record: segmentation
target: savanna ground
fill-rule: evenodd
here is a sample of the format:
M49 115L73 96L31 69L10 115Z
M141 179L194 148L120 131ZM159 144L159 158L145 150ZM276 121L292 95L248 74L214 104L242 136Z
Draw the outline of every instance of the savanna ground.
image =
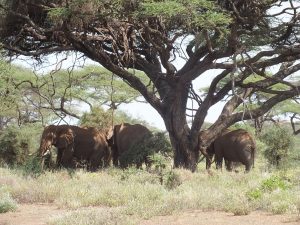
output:
M239 173L213 170L209 173L204 170L204 166L201 162L199 171L195 173L179 169L174 170L166 169L160 173L134 169L122 170L111 168L94 173L86 172L82 170L72 171L65 170L52 172L46 172L36 175L17 169L0 168L0 220L0 224L10 225L17 224L31 225L36 224L60 225L105 224L134 224L151 225L158 224L167 225L174 224L258 224L286 224L291 225L300 224L300 167L295 166L281 170L269 170L264 163L258 163L253 171L247 174L243 173L241 167Z

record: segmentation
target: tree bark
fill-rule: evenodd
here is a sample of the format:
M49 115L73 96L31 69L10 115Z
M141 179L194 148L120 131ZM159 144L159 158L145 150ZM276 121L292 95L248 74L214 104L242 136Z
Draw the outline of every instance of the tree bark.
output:
M181 86L178 85L175 89L172 89L172 93L168 93L168 101L165 105L165 112L162 116L166 127L169 134L170 139L174 152L174 168L185 168L195 172L199 155L197 147L197 134L193 138L191 135L191 130L187 124L186 115L186 109L187 97L189 90L189 84L185 85Z

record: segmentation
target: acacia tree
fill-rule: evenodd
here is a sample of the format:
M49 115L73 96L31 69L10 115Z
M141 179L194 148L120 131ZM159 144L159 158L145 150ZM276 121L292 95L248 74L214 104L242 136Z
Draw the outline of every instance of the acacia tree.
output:
M124 80L140 93L162 117L169 135L174 151L174 167L183 167L194 170L200 149L204 153L207 146L227 127L239 121L258 117L264 114L276 104L299 94L297 84L287 82L288 77L300 69L300 65L297 61L300 57L299 34L299 6L293 5L299 1L255 0L143 0L16 0L10 1L2 0L1 41L9 54L32 56L38 58L43 55L65 51L76 51L97 62ZM214 77L205 96L197 99L198 106L191 125L188 124L186 117L188 98L192 92L192 82L208 71L212 71ZM206 129L200 132L209 108L225 98L227 95L227 102L216 122ZM238 106L244 103L246 98L252 98L257 91L269 93L270 97L254 108L239 110ZM135 75L134 70L142 70L151 81L151 85L146 85ZM176 57L183 57L186 63L180 68L176 68ZM254 82L246 82L248 77L254 74L262 79ZM275 91L272 87L278 83L285 84L285 89ZM280 65L271 77L268 72L274 65ZM222 79L230 77L230 81L223 83Z
M80 119L82 115L82 111L75 107L84 103L89 106L91 111L95 108L100 108L104 106L117 109L119 105L129 103L140 96L138 92L131 88L120 79L104 68L99 66L87 66L83 69L76 68L72 65L67 69L54 70L46 74L38 74L21 66L17 66L6 62L0 59L0 130L10 124L14 124L23 125L21 124L40 122L46 125L49 121L60 120L65 120L66 116ZM110 112L104 112L108 115L113 114ZM142 76L141 79L146 79Z

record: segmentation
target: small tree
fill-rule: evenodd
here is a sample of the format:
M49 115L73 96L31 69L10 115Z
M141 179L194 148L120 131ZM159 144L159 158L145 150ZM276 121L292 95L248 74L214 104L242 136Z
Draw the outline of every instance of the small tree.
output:
M145 136L142 141L138 144L130 147L127 151L122 153L120 156L120 163L122 167L126 167L129 165L135 164L139 167L145 162L148 167L153 163L155 163L155 161L153 157L155 153L159 153L162 157L167 157L171 154L172 150L170 142L163 132L158 132L156 133L155 133L150 136Z
M1 162L11 166L16 165L23 165L29 157L35 153L39 143L39 135L42 129L40 125L28 124L29 125L24 125L20 127L15 126L11 126L3 130L0 134L0 160Z
M277 126L270 128L263 134L261 138L262 138L263 142L265 142L267 147L264 151L264 155L265 157L271 165L276 165L274 166L278 167L288 158L289 152L289 151L293 145L293 141L294 141L292 134L285 128L281 128Z

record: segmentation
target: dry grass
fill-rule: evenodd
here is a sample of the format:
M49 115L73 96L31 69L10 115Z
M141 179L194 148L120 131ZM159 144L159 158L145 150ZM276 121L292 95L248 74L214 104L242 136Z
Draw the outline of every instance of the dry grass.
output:
M0 168L0 185L2 194L7 196L15 203L52 203L62 208L78 209L76 221L72 213L48 222L52 224L107 224L105 218L109 217L111 221L127 221L128 216L136 218L149 218L159 215L167 215L179 211L191 209L212 210L220 210L234 213L236 215L245 215L256 209L263 210L278 214L285 213L299 214L300 199L295 196L300 196L300 168L273 173L263 172L258 168L248 174L216 171L209 173L205 171L194 173L184 170L165 171L163 177L140 170L130 169L125 171L113 169L91 173L80 170L73 173L67 171L47 172L37 177L25 176L20 171ZM94 209L85 209L90 206L101 207L101 211ZM88 221L88 223L81 223L77 221Z

